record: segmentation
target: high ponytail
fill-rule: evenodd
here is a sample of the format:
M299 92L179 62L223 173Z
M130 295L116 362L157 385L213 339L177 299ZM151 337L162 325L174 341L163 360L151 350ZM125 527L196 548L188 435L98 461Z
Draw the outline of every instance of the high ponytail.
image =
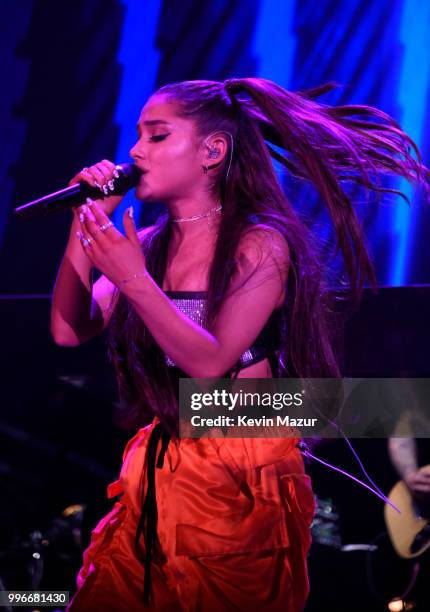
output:
M409 203L407 196L400 191L381 186L381 176L388 174L401 176L410 181L422 184L430 202L430 171L423 163L418 147L393 118L379 109L364 105L329 106L313 99L336 88L337 84L332 82L304 91L290 92L270 80L262 78L226 79L224 85L230 96L246 92L251 98L240 103L257 122L265 140L286 150L288 156L279 153L267 144L271 156L286 167L293 176L311 183L318 191L327 207L334 226L336 241L335 256L341 249L350 281L351 297L357 304L367 277L375 289L377 284L374 268L367 249L362 227L349 197L342 186L341 181L353 182L377 193L390 192L400 195ZM353 115L363 115L372 120L359 119ZM417 161L411 156L411 147L415 153ZM375 175L376 183L371 180L371 172Z

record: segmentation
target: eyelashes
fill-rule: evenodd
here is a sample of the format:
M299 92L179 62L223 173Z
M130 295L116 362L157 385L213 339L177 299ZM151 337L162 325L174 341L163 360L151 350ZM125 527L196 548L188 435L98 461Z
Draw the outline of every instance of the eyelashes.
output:
M155 135L149 138L149 141L152 142L159 142L165 139L169 134L165 134L161 135ZM138 133L138 140L142 139L141 138L141 137Z
M163 135L152 136L150 139L152 141L158 142L164 139L169 135L167 134Z

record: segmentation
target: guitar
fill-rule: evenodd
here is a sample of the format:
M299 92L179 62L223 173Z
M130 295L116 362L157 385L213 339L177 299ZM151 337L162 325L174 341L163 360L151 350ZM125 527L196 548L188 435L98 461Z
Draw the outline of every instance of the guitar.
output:
M400 557L407 559L418 557L424 553L430 546L430 498L425 503L419 501L413 497L409 489L403 480L395 484L388 496L389 501L399 508L401 515L389 505L385 503L384 512L384 517L389 536L394 548Z

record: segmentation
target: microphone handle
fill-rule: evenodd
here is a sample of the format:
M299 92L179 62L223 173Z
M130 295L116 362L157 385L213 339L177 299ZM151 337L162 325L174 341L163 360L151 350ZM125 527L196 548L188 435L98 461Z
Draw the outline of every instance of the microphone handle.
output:
M118 178L113 179L113 183L114 189L106 195L99 188L91 186L84 182L78 183L30 202L14 209L13 213L23 219L30 219L57 213L70 208L82 205L86 202L86 198L101 199L115 195L125 195L128 190L137 185L141 172L132 164L121 164L124 171Z

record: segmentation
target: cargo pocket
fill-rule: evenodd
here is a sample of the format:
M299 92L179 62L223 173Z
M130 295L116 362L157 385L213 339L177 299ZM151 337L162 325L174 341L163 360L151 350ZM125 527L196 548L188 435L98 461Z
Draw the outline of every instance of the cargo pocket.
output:
M199 525L187 524L176 524L176 555L198 556L228 554L272 550L289 547L289 537L285 513L282 507L260 506L244 517L235 517L229 516L224 519L220 517Z
M115 531L124 520L127 508L119 502L116 502L110 512L102 518L91 532L89 544L83 553L83 559L82 566L79 571L77 577L77 586L80 588L93 567L93 562L100 553L107 545Z
M314 494L312 489L310 476L304 473L288 473L280 476L281 484L281 489L283 496L283 500L287 515L292 515L306 526L310 527L315 513L316 505Z

